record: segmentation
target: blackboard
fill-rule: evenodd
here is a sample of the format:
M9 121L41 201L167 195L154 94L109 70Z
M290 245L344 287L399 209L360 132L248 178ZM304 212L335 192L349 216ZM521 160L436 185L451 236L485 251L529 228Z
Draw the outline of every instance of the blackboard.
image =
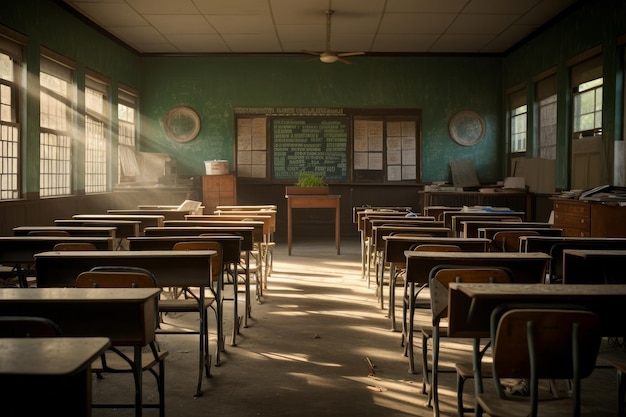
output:
M280 180L296 180L301 172L314 173L323 175L326 180L344 181L348 179L348 155L349 117L327 116L300 117L296 116L282 117L271 117L270 124L273 149L273 178Z

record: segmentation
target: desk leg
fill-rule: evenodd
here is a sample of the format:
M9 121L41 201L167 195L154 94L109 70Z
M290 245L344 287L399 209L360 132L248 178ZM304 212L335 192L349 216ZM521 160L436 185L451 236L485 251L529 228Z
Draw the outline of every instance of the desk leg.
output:
M475 403L475 417L482 417L482 409L477 401L479 394L483 392L482 369L481 365L480 339L476 337L473 341L473 361L474 377L475 395L474 399Z
M143 389L142 372L142 348L139 346L134 346L134 370L135 392L135 417L142 417L143 407L143 394L142 387Z
M287 211L288 217L288 222L287 226L288 234L288 255L291 256L292 242L292 211L290 199L286 199L288 200L288 207Z
M337 255L340 255L340 206L338 200L337 202L337 206L335 209L335 241L336 245Z
M244 328L248 328L248 317L251 317L251 305L250 282L250 275L249 271L250 257L249 252L246 252L246 260L245 283L245 305L244 324ZM259 285L259 283L256 284Z

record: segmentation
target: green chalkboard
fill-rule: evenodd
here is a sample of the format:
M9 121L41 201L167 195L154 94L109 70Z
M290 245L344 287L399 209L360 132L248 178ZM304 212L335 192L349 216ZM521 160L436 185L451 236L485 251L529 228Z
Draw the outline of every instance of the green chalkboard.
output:
M283 117L275 116L270 119L270 131L273 148L273 178L279 180L297 180L300 172L308 172L323 175L326 180L335 181L344 181L348 179L349 117L333 116L306 116L302 117L294 116Z

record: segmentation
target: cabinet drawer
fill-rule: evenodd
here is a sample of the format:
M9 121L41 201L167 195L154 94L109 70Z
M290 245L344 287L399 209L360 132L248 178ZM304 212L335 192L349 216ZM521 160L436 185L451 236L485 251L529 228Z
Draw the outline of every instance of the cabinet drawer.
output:
M554 202L555 215L558 213L566 214L565 213L588 218L590 215L590 205L585 203L577 202L579 203L561 202Z
M589 217L585 217L577 216L565 213L559 213L555 212L554 219L554 223L555 227L560 228L574 228L589 231L590 229L590 224Z

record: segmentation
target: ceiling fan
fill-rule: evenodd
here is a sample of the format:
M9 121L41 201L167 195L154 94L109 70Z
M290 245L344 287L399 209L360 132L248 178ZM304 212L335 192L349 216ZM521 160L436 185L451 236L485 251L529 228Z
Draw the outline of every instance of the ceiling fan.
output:
M326 10L325 13L327 18L326 31L326 46L325 50L320 52L314 51L302 51L309 54L320 56L319 57L320 61L324 63L331 63L340 62L346 64L351 64L351 62L342 57L364 55L366 52L345 52L341 53L337 52L331 50L330 46L331 42L331 17L335 10Z

